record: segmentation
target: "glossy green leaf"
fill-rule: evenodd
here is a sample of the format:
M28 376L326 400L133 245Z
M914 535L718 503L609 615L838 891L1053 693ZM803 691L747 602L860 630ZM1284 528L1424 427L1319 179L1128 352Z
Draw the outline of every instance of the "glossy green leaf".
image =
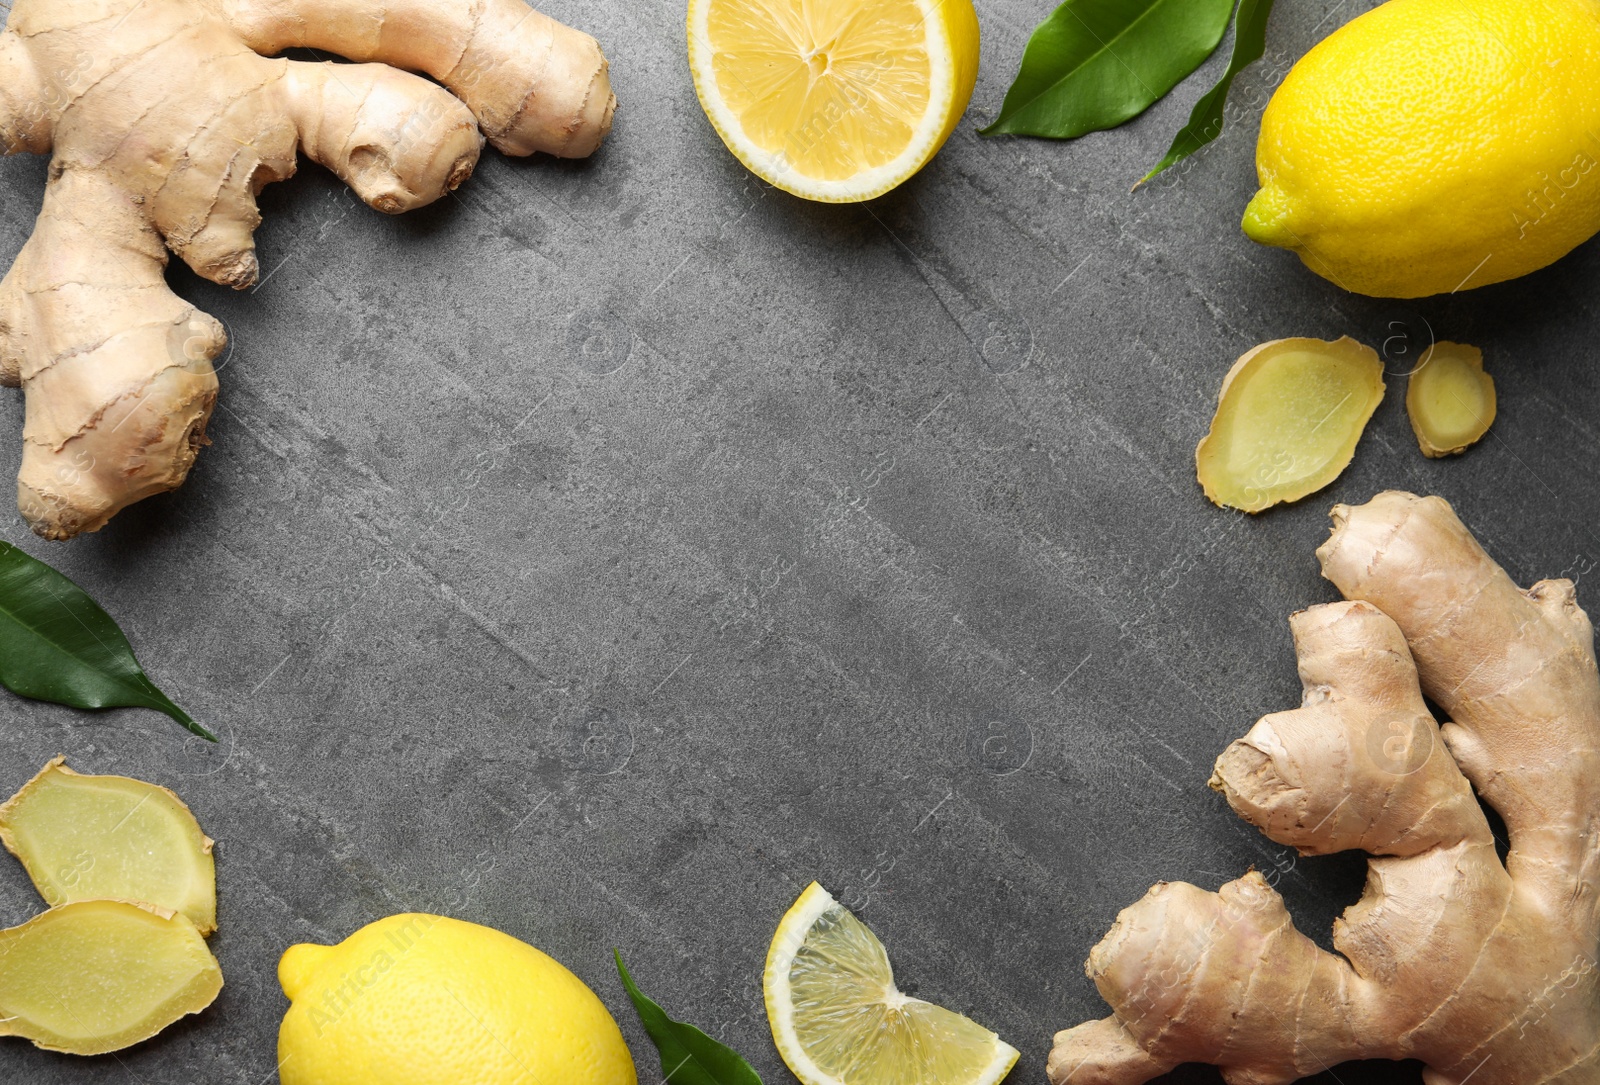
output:
M1067 0L1035 30L1026 47L1018 76L1007 94L998 117L983 133L1069 138L1116 126L1142 113L1203 62L1218 47L1232 10L1232 0Z
M1265 52L1267 23L1273 6L1273 0L1241 0L1236 20L1234 45L1228 67L1218 83L1196 102L1188 124L1178 133L1166 155L1139 183L1143 184L1212 141L1221 133L1225 120L1226 99L1235 78L1243 69L1260 58Z
M644 1026L659 1051L664 1082L668 1085L762 1085L761 1078L737 1053L690 1025L671 1020L657 1004L642 993L634 983L623 963L620 952L614 951L620 976Z
M143 707L163 712L197 735L215 741L215 737L162 693L143 672L122 630L82 589L54 569L8 543L0 542L0 684L22 696L80 708Z

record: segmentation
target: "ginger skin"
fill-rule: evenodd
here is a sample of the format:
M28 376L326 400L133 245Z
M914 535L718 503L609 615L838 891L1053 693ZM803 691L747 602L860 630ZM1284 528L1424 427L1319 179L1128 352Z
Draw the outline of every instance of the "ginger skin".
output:
M1297 613L1292 624L1306 697L1301 708L1267 716L1219 758L1212 781L1236 812L1273 840L1312 855L1359 848L1372 854L1365 894L1335 926L1333 955L1296 931L1279 895L1254 871L1211 894L1184 883L1161 884L1122 914L1086 966L1114 1015L1058 1033L1048 1066L1053 1085L1132 1085L1194 1060L1218 1065L1229 1085L1278 1085L1356 1058L1420 1059L1429 1085L1549 1085L1600 1081L1597 890L1600 702L1592 629L1567 580L1544 581L1524 592L1494 563L1442 499L1389 492L1358 508L1336 507L1332 537L1317 551L1325 574L1349 600ZM1503 816L1511 840L1504 866L1474 792ZM1441 730L1428 712L1423 693L1450 715Z
M594 40L512 0L16 0L0 44L0 149L53 155L41 214L33 235L0 286L0 381L26 391L25 445L18 485L19 506L36 533L55 540L98 529L123 506L182 484L200 447L219 386L211 363L227 342L221 324L174 296L163 279L169 249L206 279L243 290L259 279L253 237L260 189L295 173L298 149L336 173L370 206L394 214L433 202L464 181L475 167L484 137L507 154L589 155L607 134L615 106L604 58ZM313 47L370 64L336 65L267 58L289 47ZM440 86L398 67L431 74Z

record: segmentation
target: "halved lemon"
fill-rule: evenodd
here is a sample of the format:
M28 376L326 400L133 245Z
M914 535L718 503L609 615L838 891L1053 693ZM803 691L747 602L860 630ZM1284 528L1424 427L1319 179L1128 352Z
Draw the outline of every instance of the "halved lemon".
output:
M965 110L975 84L979 54L979 26L971 0L689 0L688 25L690 63L698 95L719 136L747 168L774 185L803 198L827 202L856 202L882 195L916 173L946 141Z
M1018 1052L989 1031L956 1013L902 994L895 986L891 965L882 944L864 924L816 883L812 883L783 918L770 945L764 980L765 999L775 1043L786 1063L804 1085L993 1085L1003 1079L1018 1059Z

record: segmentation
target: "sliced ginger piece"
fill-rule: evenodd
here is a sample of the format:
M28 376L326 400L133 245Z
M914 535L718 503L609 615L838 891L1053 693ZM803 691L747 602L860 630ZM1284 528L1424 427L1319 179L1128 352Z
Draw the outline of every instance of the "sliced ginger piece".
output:
M1217 411L1210 429L1196 450L1197 475L1207 497L1217 505L1256 513L1280 503L1296 501L1330 484L1351 461L1360 435L1384 395L1383 368L1376 352L1346 336L1334 342L1308 338L1288 338L1265 343L1247 352L1231 368L1222 385Z
M67 768L62 757L57 757L0 808L0 842L21 860L43 898L51 905L98 899L140 901L182 913L205 935L216 929L216 893L212 844L184 803L173 792L153 784L125 777L81 775Z
M220 967L195 925L183 914L125 901L86 900L55 907L20 926L0 932L0 1035L26 1038L41 1048L79 1055L95 1055L122 1049L151 1037L184 1016L200 1012L213 1001L223 985Z
M1497 403L1494 381L1484 370L1482 351L1475 347L1451 342L1440 342L1431 347L1409 379L1406 404L1412 427L1424 456L1440 458L1461 453L1484 436L1494 421Z

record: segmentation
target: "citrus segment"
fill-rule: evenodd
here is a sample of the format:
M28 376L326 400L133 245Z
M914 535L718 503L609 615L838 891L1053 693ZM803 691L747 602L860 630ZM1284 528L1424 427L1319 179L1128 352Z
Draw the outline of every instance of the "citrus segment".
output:
M814 882L783 918L770 948L764 984L769 1018L779 1052L804 1085L990 1085L1003 1079L1019 1055L990 1031L953 1012L907 996L897 989L885 949L870 929Z

